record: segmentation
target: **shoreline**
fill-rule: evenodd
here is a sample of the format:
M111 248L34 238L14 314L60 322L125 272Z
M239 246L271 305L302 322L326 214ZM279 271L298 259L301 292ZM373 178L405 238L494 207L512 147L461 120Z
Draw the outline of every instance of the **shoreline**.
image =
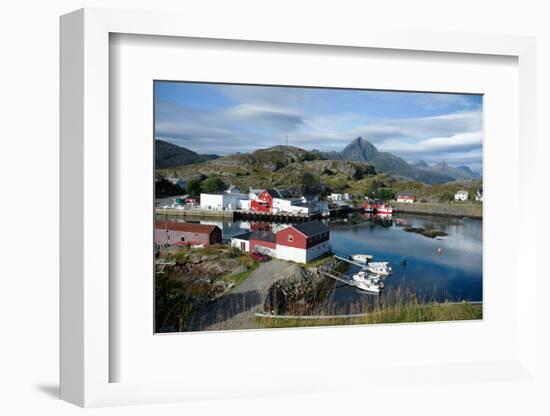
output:
M483 206L480 204L454 204L432 203L418 203L416 202L411 204L395 202L391 204L395 213L406 213L422 215L428 215L446 217L464 217L476 219L483 219Z
M308 216L300 215L255 213L251 212L241 212L234 210L204 210L200 209L184 210L169 208L155 208L155 215L162 216L187 218L192 220L205 219L216 219L224 221L233 221L241 219L248 220L279 222L297 222L321 219L320 215L312 215ZM483 219L483 206L480 204L455 204L433 203L411 203L413 204L392 202L391 204L396 214L405 213L421 215L447 217L463 217L475 219ZM333 212L331 216L340 216L346 212ZM353 211L358 212L362 212L363 208L354 208Z

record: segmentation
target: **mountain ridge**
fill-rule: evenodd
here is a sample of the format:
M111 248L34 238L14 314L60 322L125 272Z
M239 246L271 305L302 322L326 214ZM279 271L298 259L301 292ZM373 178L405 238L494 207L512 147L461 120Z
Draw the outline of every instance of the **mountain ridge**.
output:
M155 139L155 168L158 169L168 168L196 163L200 163L219 158L219 155L202 155L184 147L173 144L159 139Z
M351 161L358 161L372 164L377 170L389 174L407 178L430 184L435 183L444 183L453 181L455 178L445 173L436 172L431 170L415 168L403 159L388 152L381 152L371 143L361 137L357 137L340 152L333 151L327 153L323 153L323 156L329 159Z
M430 165L426 162L422 160L419 161L411 162L410 165L418 169L432 172L445 174L451 176L456 180L460 180L479 179L481 175L473 170L467 166L463 165L455 167L450 166L446 161L442 161L435 164Z

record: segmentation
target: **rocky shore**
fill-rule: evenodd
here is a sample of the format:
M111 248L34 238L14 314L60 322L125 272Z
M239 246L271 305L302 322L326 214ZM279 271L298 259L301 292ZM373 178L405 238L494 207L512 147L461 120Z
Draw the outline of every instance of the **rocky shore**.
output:
M270 287L263 306L263 312L279 315L288 314L306 315L311 313L325 301L329 292L334 286L334 282L329 279L323 277L314 270L299 268L295 274L284 276Z

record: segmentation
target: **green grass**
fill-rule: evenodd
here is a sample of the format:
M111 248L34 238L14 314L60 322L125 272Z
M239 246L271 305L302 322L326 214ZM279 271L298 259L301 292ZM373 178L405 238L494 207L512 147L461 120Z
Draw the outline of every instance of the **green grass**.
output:
M319 267L327 262L333 258L332 254L328 254L321 257L315 259L305 264L305 267L310 267L314 268L315 267Z
M268 328L306 327L317 326L354 325L396 323L419 322L450 321L465 320L478 320L482 319L482 305L463 302L458 304L444 303L416 304L406 305L398 305L373 312L363 317L340 318L334 319L288 319L256 317L256 321L261 327Z
M247 270L237 274L229 275L224 276L223 279L227 281L231 281L235 283L235 286L237 286L247 279L251 273L255 270L256 270L260 263L254 262Z

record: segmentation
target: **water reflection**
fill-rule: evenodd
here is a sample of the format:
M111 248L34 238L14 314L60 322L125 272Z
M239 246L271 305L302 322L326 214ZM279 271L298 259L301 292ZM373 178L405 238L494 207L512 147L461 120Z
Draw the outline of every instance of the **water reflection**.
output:
M376 260L389 261L394 271L393 275L385 281L385 290L381 297L394 290L406 288L428 298L440 301L445 300L455 301L464 300L482 301L482 221L475 219L423 216L404 214L389 216L375 216L355 213L343 218L327 220L331 233L331 247L334 253L343 256L359 253L372 254ZM217 225L222 229L224 241L252 229L276 229L285 225L264 223L211 221L200 222ZM353 288L345 286L336 289L330 298L336 308L351 304L358 301L363 296ZM441 238L431 238L412 232L405 232L406 227L420 227L430 230L442 230L448 235Z

